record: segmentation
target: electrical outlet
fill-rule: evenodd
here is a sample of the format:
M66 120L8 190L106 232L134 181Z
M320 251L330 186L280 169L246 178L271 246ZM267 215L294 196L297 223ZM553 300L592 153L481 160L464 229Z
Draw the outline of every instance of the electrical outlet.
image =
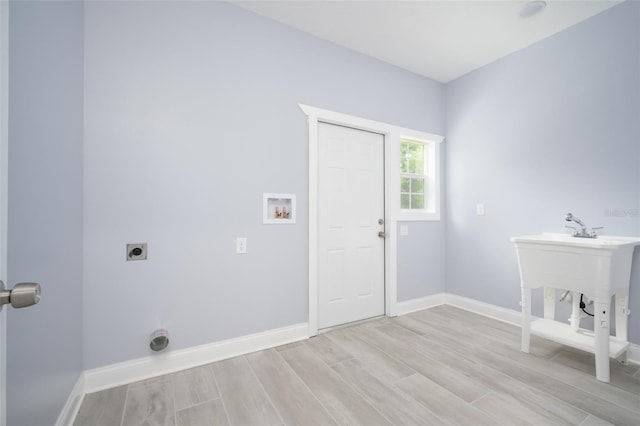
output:
M238 237L236 240L236 254L246 254L247 252L247 238L245 237Z
M478 203L476 206L476 214L479 216L484 216L485 214L485 205L482 203Z
M147 243L128 243L126 246L126 261L141 260L146 260L148 251L147 248Z

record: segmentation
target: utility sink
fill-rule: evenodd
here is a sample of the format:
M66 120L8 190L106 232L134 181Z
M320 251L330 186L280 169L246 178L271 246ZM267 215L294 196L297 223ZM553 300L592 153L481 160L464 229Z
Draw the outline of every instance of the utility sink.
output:
M511 238L517 249L521 278L528 288L552 287L581 292L593 300L608 297L620 290L628 290L634 246L640 245L640 238L609 236L599 236L595 238L581 238L563 234L545 233L536 235Z
M571 346L594 353L596 357L596 375L599 381L609 382L609 357L618 358L627 352L629 345L627 339L628 295L634 246L640 245L640 238L634 237L602 236L595 238L584 238L564 234L544 233L535 235L510 238L516 247L520 272L522 297L522 351L529 353L530 333ZM568 324L555 321L555 288L573 291L573 312ZM594 331L579 328L581 314L578 302L583 294L593 301ZM532 319L531 314L531 289L545 288L544 319ZM610 337L610 304L612 295L616 295L616 337Z

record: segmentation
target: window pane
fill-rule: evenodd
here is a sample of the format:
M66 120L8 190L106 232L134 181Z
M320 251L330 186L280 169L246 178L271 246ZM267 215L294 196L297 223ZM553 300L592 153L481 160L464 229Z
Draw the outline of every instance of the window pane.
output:
M424 194L424 179L410 179L411 181L411 191L404 191L404 190L401 192L411 192L417 194Z
M424 209L424 197L421 193L421 195L412 194L414 195L411 195L411 209Z
M409 209L411 208L410 201L410 195L408 194L401 194L401 208L404 209Z
M408 153L408 144L405 142L401 142L400 145L400 161L401 159L400 169L401 173L406 173L408 168L408 161L410 157Z
M409 163L407 172L409 173L422 174L424 169L424 145L412 143L408 143L408 159Z
M413 161L414 161L413 168L413 173L420 174L424 174L424 151L422 148L422 152L420 156L415 158Z
M401 189L400 193L401 199L401 208L407 210L425 210L427 201L426 194L427 190L426 185L426 170L427 164L424 157L427 153L425 143L407 141L400 142L400 150L401 158L400 162L401 172L405 176L401 176Z
M411 192L411 180L413 179L405 178L401 178L401 192L406 193L407 193Z
M401 154L401 160L400 169L402 173L407 173L424 174L424 144L408 142L401 142L400 146Z

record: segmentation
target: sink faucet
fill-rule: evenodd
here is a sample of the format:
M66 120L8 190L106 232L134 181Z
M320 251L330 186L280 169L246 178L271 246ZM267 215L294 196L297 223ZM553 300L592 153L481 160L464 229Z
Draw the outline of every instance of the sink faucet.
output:
M580 226L580 231L574 227L570 226L565 226L574 230L573 235L574 237L587 238L597 238L596 229L602 229L602 227L592 228L590 233L587 232L587 228L585 224L579 219L573 216L572 213L567 213L564 219L568 222L574 222Z

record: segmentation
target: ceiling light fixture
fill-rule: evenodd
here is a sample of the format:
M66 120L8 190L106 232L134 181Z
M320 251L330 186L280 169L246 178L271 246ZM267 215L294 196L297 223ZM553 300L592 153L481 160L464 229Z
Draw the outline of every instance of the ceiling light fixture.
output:
M546 1L538 0L530 1L523 5L522 9L520 10L519 15L522 18L528 18L533 16L539 13L544 10L547 5Z

